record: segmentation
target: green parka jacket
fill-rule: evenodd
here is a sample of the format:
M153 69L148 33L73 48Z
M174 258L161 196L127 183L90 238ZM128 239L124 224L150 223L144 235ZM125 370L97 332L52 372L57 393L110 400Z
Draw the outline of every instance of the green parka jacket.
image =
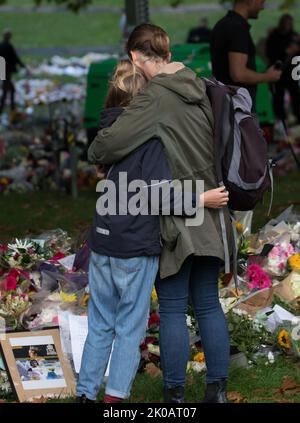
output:
M165 148L167 158L173 178L181 181L188 180L203 180L205 190L216 188L217 183L214 166L213 129L213 116L209 100L206 94L205 84L191 69L185 68L173 74L159 74L150 81L145 89L134 98L128 107L111 127L98 132L88 151L89 162L110 165L121 160L141 145L154 137L160 138ZM160 264L160 277L164 278L178 273L184 261L189 255L206 256L213 256L224 260L224 250L219 210L204 208L204 223L200 226L188 227L184 218L176 216L161 216L160 222L163 247ZM224 213L230 254L232 251L233 239L229 211L225 207Z

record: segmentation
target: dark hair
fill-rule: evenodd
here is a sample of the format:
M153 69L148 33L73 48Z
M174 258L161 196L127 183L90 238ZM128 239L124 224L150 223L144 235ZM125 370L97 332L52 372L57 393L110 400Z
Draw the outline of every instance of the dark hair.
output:
M141 24L134 29L130 35L126 45L127 54L131 59L131 51L138 51L144 55L148 58L161 59L167 60L169 53L170 45L170 41L167 33L160 27L155 25L149 24Z
M280 19L279 21L279 25L278 26L279 30L284 31L285 31L286 22L290 20L293 21L293 17L289 14L283 14Z
M114 71L113 76L109 83L109 88L108 93L105 104L105 108L118 107L124 107L128 105L132 99L140 90L144 88L147 82L146 78L142 71L136 68L134 64L128 60L121 60L116 67Z

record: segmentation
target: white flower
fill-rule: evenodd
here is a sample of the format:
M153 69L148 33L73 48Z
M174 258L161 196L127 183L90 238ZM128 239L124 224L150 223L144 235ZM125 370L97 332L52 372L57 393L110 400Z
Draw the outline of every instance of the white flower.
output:
M269 363L273 364L275 362L275 358L274 355L270 350L267 357L268 357L268 359Z
M300 234L300 222L298 222L294 225L293 230L293 231L299 234Z
M194 361L191 361L190 364L190 369L198 373L202 372L202 371L206 370L206 365L207 364Z
M191 328L193 326L192 323L191 316L187 315L186 316L186 325Z
M8 244L8 248L13 251L17 253L19 249L23 249L28 250L26 249L32 248L35 246L28 240L27 239L23 240L16 239L14 244Z
M248 313L244 310L239 309L237 308L233 308L233 310L232 311L236 314L240 316L248 316Z

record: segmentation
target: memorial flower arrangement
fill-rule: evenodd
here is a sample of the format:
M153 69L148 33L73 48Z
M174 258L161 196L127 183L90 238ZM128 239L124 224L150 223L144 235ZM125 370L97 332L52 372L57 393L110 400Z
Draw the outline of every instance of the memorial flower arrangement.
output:
M26 310L30 307L31 303L30 297L26 294L17 294L9 293L0 297L0 316L4 319L6 323L6 327L12 330L14 330L22 328L21 318L22 314L26 312Z
M262 268L262 267L256 264L251 264L247 269L247 274L248 286L250 290L268 288L272 286L272 281Z
M290 243L281 243L283 244L276 243L275 245L268 255L268 261L266 267L269 273L275 276L284 276L287 272L287 266L289 258L295 254L294 246Z
M51 253L46 251L42 249L40 245L33 241L27 239L23 240L16 239L14 243L11 243L6 246L1 246L2 253L1 260L1 264L4 269L11 268L26 270L32 269L36 266L38 262L46 260L51 257Z
M268 315L260 320L257 313L266 308L271 308L275 305L273 290L287 305L280 304L293 313L292 305L300 298L300 222L289 223L288 219L271 224L257 234L250 234L249 223L236 222L239 252L238 259L238 287L236 291L232 275L220 274L220 302L227 317L231 339L231 348L244 353L250 361L256 362L255 356L263 350L263 345L285 354L293 354L300 358L300 341L294 335L295 327L285 322L282 326L276 323L274 331L267 328ZM85 244L73 244L67 234L61 230L54 230L39 236L35 239L17 240L6 245L0 245L0 318L5 319L6 330L17 330L23 328L31 330L59 326L59 311L80 315L85 314L89 296L87 274L88 270L89 250ZM151 297L151 306L146 334L141 347L142 360L140 370L144 370L149 362L160 368L159 332L160 320L157 292L153 289ZM187 370L199 372L205 370L205 358L201 338L192 309L188 307L186 321L190 337L191 349L190 359ZM296 311L294 316L300 316Z

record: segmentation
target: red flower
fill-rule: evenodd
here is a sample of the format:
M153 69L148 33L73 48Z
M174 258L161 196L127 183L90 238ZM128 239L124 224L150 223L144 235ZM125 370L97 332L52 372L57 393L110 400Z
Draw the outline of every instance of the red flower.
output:
M15 253L14 257L13 255L14 260L17 260L20 256L20 254L19 253Z
M3 251L7 251L8 249L9 248L5 245L0 245L0 252Z
M144 341L141 345L140 347L142 351L144 351L148 349L148 344L153 344L157 342L157 339L153 337L146 337Z
M148 327L150 327L154 325L159 325L160 321L160 316L156 313L152 313L149 319L148 323Z
M12 291L16 290L17 285L17 281L15 277L8 275L5 280L4 285L4 289L7 291Z
M18 269L12 268L9 273L9 277L10 276L17 279L17 277L18 279L20 275L20 271Z

